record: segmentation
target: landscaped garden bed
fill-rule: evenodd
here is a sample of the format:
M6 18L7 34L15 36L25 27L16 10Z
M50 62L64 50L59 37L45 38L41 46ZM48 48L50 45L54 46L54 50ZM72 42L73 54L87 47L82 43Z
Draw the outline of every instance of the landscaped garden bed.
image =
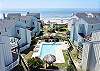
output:
M67 54L66 56L67 53L66 50L64 50L62 51L64 56L65 62L66 63L58 64L54 64L54 65L59 67L57 68L65 69L66 68L67 70L68 62L69 58Z

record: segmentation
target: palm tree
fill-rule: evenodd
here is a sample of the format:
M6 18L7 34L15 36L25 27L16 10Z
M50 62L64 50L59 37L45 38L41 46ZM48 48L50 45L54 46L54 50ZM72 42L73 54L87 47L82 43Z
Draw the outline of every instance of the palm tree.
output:
M67 71L75 71L73 65L71 64L69 64L67 68Z

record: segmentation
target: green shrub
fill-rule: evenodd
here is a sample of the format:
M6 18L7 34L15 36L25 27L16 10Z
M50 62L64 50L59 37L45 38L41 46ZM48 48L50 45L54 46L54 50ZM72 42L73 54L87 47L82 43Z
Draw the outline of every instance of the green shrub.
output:
M64 32L62 31L66 31L66 29L61 29L63 28L59 29L59 31Z
M49 29L48 32L51 33L55 33L55 29Z
M27 61L29 68L31 67L32 68L39 68L43 67L44 63L40 58L36 57L34 58L32 58Z
M74 66L71 64L70 63L67 67L67 71L74 71Z
M32 37L31 45L33 45L37 44L38 40L39 39L33 38Z

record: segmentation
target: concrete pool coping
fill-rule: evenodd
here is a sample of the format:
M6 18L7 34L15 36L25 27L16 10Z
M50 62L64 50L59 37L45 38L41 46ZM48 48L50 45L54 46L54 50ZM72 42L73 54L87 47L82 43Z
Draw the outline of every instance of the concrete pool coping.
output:
M41 42L40 45L38 53L37 51L36 54L37 52L36 56L41 57L41 52L43 43L44 44L56 44L60 46L58 47L63 47L61 48L54 49L56 50L55 55L57 59L56 62L53 63L64 63L65 61L64 56L62 50L67 50L67 47L65 43L63 42ZM35 54L33 53L32 57L35 57ZM59 44L60 44L61 45L59 45Z

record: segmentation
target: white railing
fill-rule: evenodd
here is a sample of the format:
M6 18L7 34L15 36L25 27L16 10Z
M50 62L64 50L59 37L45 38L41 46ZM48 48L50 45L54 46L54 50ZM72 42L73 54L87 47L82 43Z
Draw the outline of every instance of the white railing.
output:
M18 59L9 65L4 68L6 69L4 70L9 71L19 64L19 57Z

